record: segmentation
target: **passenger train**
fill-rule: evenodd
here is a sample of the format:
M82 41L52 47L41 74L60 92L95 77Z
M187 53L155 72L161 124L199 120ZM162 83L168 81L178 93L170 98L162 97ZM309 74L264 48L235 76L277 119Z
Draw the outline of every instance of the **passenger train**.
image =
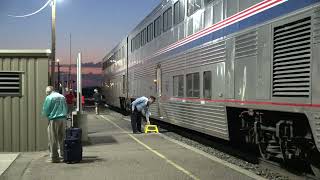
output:
M103 69L104 77L103 92L109 105L123 109L127 109L126 104L138 97L152 95L157 97L157 101L150 107L153 118L179 126L197 131L232 142L251 144L258 147L263 158L267 159L276 157L286 162L293 160L301 160L310 164L315 173L320 177L320 22L320 0L164 0L146 17L112 50L103 58Z

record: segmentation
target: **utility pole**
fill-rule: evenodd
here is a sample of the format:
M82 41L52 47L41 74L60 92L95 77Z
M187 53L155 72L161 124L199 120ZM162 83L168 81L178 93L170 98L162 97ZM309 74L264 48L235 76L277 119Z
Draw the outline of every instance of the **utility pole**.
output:
M52 0L52 5L51 3L52 11L52 43L51 52L52 50L51 59L51 85L55 87L55 61L56 45L56 0Z

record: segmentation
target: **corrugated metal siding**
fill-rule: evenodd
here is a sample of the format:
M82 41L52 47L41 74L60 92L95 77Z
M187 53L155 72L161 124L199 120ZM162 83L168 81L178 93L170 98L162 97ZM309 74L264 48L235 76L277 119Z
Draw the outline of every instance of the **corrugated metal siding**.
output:
M12 55L9 57L0 53L0 71L17 71L22 72L22 96L18 97L0 97L0 151L3 152L31 151L35 151L47 149L47 121L41 114L42 106L45 96L45 89L48 84L48 58L40 54L38 59L34 53L34 57L19 54L15 57Z
M228 130L228 124L226 119L226 115L225 106L214 104L203 104L191 102L173 102L167 101L169 102L163 103L168 119L171 123L179 125L202 132L222 138L227 140L229 139Z

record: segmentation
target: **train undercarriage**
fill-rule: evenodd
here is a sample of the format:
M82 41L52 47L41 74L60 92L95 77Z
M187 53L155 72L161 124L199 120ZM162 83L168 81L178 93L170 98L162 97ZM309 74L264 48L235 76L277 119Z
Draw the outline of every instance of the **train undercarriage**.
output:
M320 154L315 144L307 118L303 114L291 113L291 114L279 112L247 109L244 109L239 111L240 125L240 131L242 135L242 140L247 144L256 145L262 158L267 160L272 159L277 159L286 164L299 163L309 164L316 177L320 178Z

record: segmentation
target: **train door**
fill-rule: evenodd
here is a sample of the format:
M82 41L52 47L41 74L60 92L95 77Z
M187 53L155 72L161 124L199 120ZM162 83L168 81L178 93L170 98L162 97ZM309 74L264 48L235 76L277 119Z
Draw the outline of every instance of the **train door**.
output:
M157 107L156 112L157 110L157 116L161 118L163 113L162 112L161 98L162 94L162 75L160 63L157 67L156 72L156 87L157 99L155 103Z
M162 93L162 84L161 80L162 82L161 73L161 69L160 65L157 66L156 75L156 89L157 97L160 98Z

